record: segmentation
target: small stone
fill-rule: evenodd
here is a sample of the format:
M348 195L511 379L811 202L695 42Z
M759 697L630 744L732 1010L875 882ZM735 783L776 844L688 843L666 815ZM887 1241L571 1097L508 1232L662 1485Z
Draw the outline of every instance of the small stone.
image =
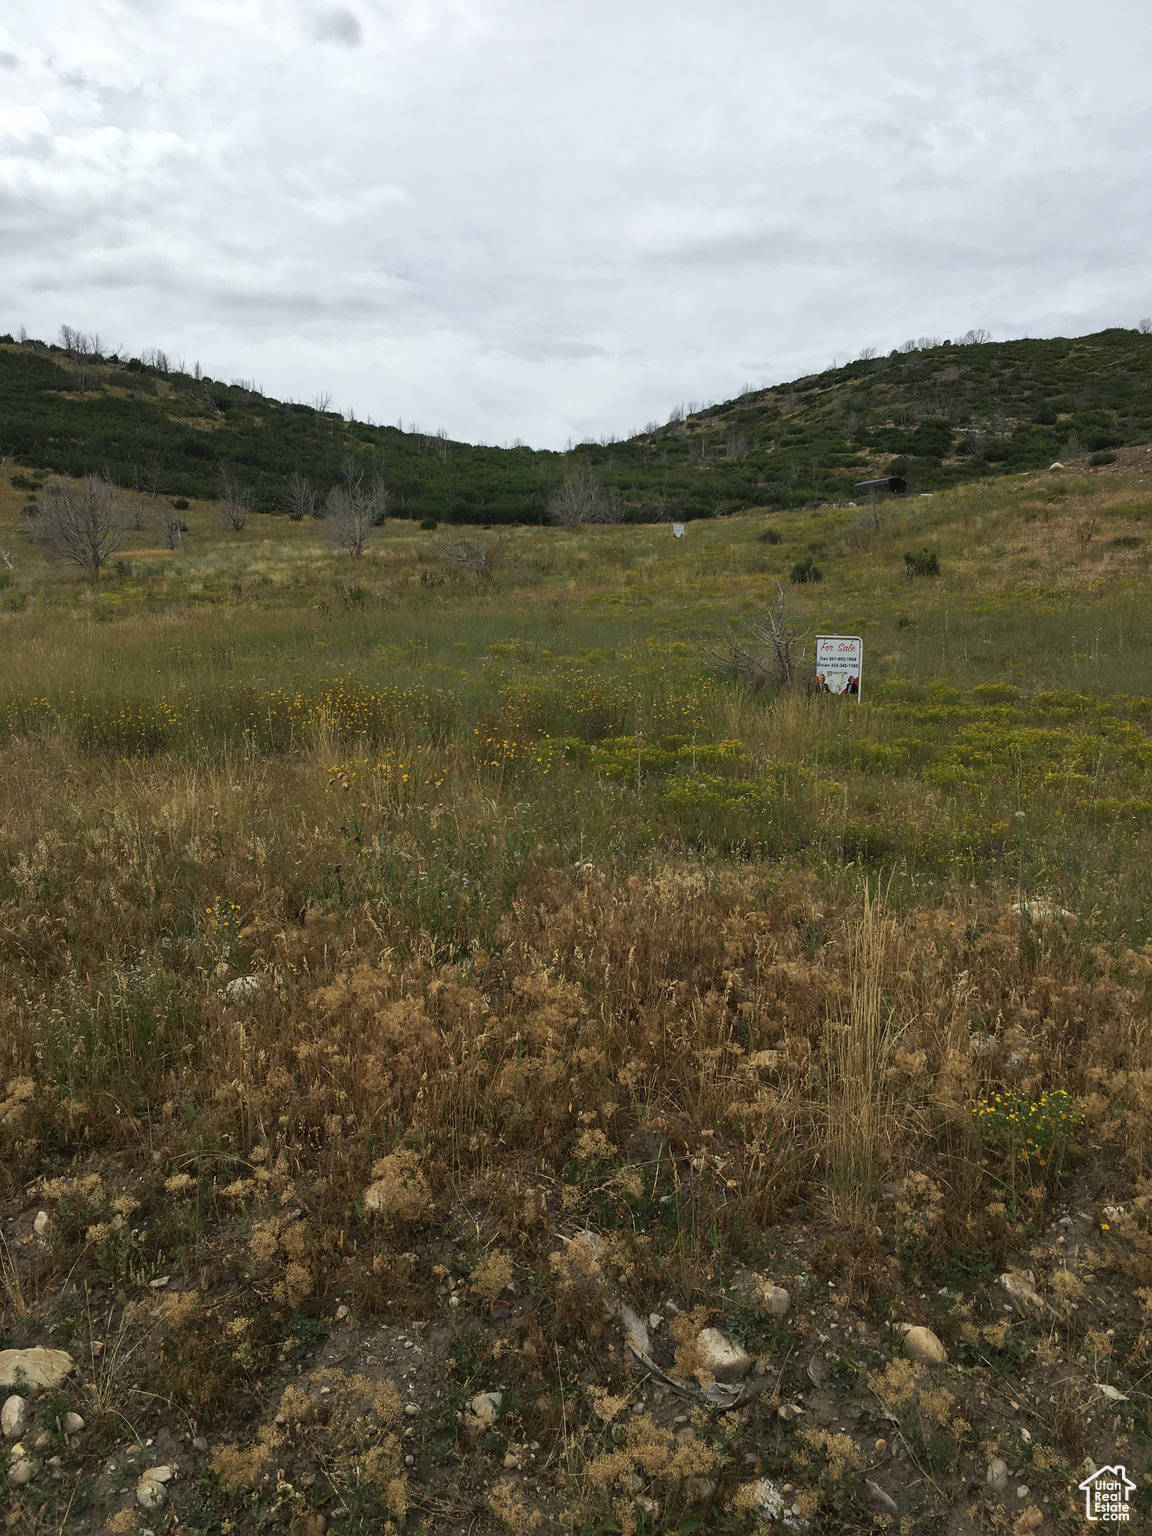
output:
M495 1423L500 1406L502 1402L503 1394L497 1390L485 1393L479 1394L472 1399L469 1406L473 1415L484 1425L490 1425Z
M503 1465L505 1469L514 1469L519 1467L521 1461L514 1451L509 1450L505 1454L503 1461Z
M783 1318L790 1309L790 1293L784 1288L764 1279L759 1279L757 1287L757 1309L764 1314L776 1318Z
M458 1308L461 1304L461 1300L459 1296L455 1294L448 1297L448 1303L451 1308Z
M0 1412L0 1429L5 1437L16 1439L23 1433L27 1420L27 1402L25 1398L14 1394L6 1399Z
M986 1475L986 1481L989 1487L996 1491L1001 1491L1007 1486L1009 1471L1007 1464L1002 1458L996 1458L989 1464Z
M1030 1496L1030 1488L1026 1485L1019 1485L1016 1490L1016 1496L1022 1500Z
M404 1413L409 1417L417 1417L420 1412L419 1404L413 1403L409 1403L405 1405Z
M262 983L260 977L253 975L245 975L237 978L228 985L225 990L228 1000L233 1003L241 1001L258 993L261 989Z
M404 1464L407 1466L413 1466L415 1461L415 1455L409 1454L404 1457Z
M139 1505L143 1508L150 1510L158 1509L163 1506L167 1498L167 1492L163 1482L156 1479L146 1472L139 1479L136 1485L136 1498Z
M162 1289L168 1285L171 1277L168 1274L163 1276L154 1278L148 1282L151 1289Z
M929 1364L946 1364L948 1360L947 1352L939 1338L932 1330L925 1327L917 1326L907 1329L904 1340L906 1352L912 1359Z
M51 1435L47 1429L43 1429L39 1433L33 1443L34 1449L40 1449L48 1445L51 1440Z
M36 1237L42 1240L46 1239L51 1227L51 1219L47 1210L40 1210L34 1219L33 1230Z
M9 1482L15 1486L23 1486L30 1482L36 1471L36 1464L28 1458L22 1458L10 1467L8 1474Z
M864 1479L870 1497L875 1504L888 1514L896 1516L899 1512L898 1505L886 1491L871 1479Z
M1042 1312L1048 1310L1048 1305L1036 1291L1034 1274L1030 1272L1024 1274L1008 1272L999 1276L999 1283L1019 1311L1024 1312L1031 1308Z
M709 1327L701 1330L696 1339L696 1349L700 1367L710 1374L718 1381L725 1382L744 1378L752 1369L755 1360L742 1347L729 1340L719 1329Z
M86 1423L82 1416L73 1411L66 1412L61 1421L64 1432L70 1435L78 1433L86 1427Z
M335 1315L336 1321L341 1321L345 1319L349 1316L349 1309L347 1305L341 1304L337 1309Z
M661 1314L656 1312L651 1312L648 1318L648 1327L654 1332L663 1324L663 1318Z
M24 1386L32 1396L41 1390L49 1391L61 1385L75 1367L75 1363L65 1350L39 1348L0 1350L0 1387Z
M209 1443L206 1437L198 1435L192 1441L193 1448L200 1453L206 1453L209 1448Z

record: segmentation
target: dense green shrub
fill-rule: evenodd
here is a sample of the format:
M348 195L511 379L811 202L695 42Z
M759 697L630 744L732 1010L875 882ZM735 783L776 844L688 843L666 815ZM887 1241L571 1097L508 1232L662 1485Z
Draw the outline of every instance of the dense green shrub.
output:
M778 529L771 525L767 525L758 535L758 541L764 543L771 545L779 545L782 541L782 537Z
M1093 466L1098 466L1107 465L1116 462L1117 456L1115 452L1110 450L1099 450L1088 455L1088 463Z
M937 551L926 548L918 552L906 551L903 558L905 563L907 574L912 577L932 577L940 575L940 565Z
M790 572L790 581L798 584L820 582L823 578L823 573L814 561L810 553L795 563Z

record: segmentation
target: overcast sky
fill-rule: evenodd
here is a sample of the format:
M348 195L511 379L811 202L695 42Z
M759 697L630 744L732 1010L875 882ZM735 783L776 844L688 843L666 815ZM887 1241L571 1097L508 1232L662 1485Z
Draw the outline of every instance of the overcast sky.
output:
M1151 315L1152 6L1141 0L603 0L8 0L0 10L0 328L52 339L62 322L100 333L107 347L160 347L219 378L250 378L271 394L305 400L330 390L334 407L474 440L548 445L637 429L681 402L720 399L914 338L986 327L996 336L1077 334Z

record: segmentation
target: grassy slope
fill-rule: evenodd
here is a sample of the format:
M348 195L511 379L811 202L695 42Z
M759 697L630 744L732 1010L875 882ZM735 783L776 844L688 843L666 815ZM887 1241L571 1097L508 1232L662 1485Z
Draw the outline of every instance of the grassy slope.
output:
M99 588L49 569L19 540L20 497L0 489L0 537L18 568L0 596L5 655L0 969L6 1344L53 1339L83 1356L93 1334L148 1340L130 1367L72 1391L92 1438L63 1448L67 1466L124 1461L126 1437L206 1429L213 1452L182 1446L173 1507L191 1529L255 1529L320 1510L341 1529L374 1530L407 1500L409 1523L593 1530L637 1495L660 1502L657 1529L754 1530L755 1519L728 1505L754 1468L794 1487L823 1530L870 1527L866 1472L927 1530L963 1498L995 1519L983 1470L998 1453L1026 1480L1034 1530L1059 1529L1084 1455L1146 1466L1147 1206L1152 715L1148 703L1152 482L1136 452L1094 473L987 481L889 507L879 529L847 508L765 519L751 516L670 529L516 530L490 580L455 572L433 537L390 523L357 566L337 560L311 522L223 533L206 502L192 505L187 549L167 553L136 532ZM643 1314L666 1297L762 1354L774 1388L738 1422L697 1419L693 1457L677 1457L678 1400L637 1386L561 1241L588 1225L611 1241L605 1264ZM708 653L781 582L805 625L864 634L866 703L753 695L716 672ZM388 1441L389 1400L367 1421L283 1397L318 1348L378 1376L416 1324L425 1348L408 1468ZM970 1106L996 1092L1067 1095L1085 1124L1052 1131L1050 1162L1005 1157L1006 1117L977 1128ZM12 1500L84 1531L131 1500L131 1483L101 1476L70 1509L42 1479ZM897 1321L933 1326L953 1358L933 1385L902 1367ZM1005 1316L993 1279L1011 1264L1033 1272L1057 1313ZM790 1285L794 1311L776 1325L745 1296L745 1264ZM494 1432L457 1418L472 1393L503 1384L509 1393ZM182 1294L164 1316L123 1311L159 1272ZM643 1406L623 1440L598 1389ZM936 549L940 578L908 579L904 551ZM824 569L819 586L791 587L786 572L807 551ZM29 1237L39 1207L54 1218L46 1248ZM1099 1380L1130 1398L1103 1414ZM377 1219L362 1202L371 1179L384 1186ZM805 1365L815 1355L829 1380L815 1395ZM245 974L261 978L252 997L226 991ZM807 1393L807 1418L776 1412ZM115 1200L140 1202L118 1228Z
M1058 453L1075 459L1092 450L1147 442L1152 431L1152 337L1117 329L1086 337L938 347L861 361L689 414L625 442L583 443L577 450L621 496L630 516L642 520L713 516L753 506L783 508L850 499L853 482L879 473L904 473L918 492L1046 466ZM567 470L565 454L467 445L394 428L346 422L337 414L268 399L245 387L114 363L86 364L81 373L58 349L0 344L0 446L18 465L64 473L109 472L122 484L151 486L171 495L208 498L217 492L220 463L229 463L262 511L283 511L285 481L298 470L324 491L338 479L348 454L366 467L382 463L395 496L394 510L409 517L486 524L544 521L549 496Z

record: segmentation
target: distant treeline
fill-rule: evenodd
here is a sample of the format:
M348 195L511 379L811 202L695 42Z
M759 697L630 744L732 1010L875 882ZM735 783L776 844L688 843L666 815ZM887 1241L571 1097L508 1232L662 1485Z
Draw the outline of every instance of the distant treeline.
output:
M633 521L711 517L750 507L785 508L852 498L852 484L873 474L902 474L916 492L1001 473L1037 469L1051 461L1152 439L1152 335L1120 328L1073 340L926 342L699 410L682 411L626 441L579 444L568 453L472 445L394 427L351 421L323 406L279 402L242 383L227 384L173 367L162 352L131 359L103 356L81 333L62 328L63 346L0 335L0 451L12 464L65 475L106 473L120 484L174 497L214 498L225 468L250 491L254 511L286 514L292 477L304 476L323 498L346 475L348 463L387 480L390 516L476 524L543 523L555 492L574 467L591 468Z

